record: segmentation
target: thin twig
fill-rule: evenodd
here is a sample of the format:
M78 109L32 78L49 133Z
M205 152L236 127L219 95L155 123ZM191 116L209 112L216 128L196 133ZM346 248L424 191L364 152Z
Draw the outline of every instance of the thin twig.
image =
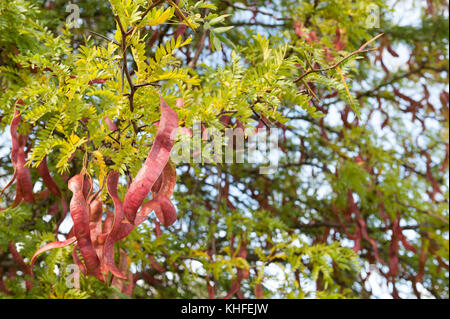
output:
M136 88L136 89L141 87L150 86L161 87L161 85L157 83L147 82L148 83L137 84L133 86Z
M237 110L232 110L226 111L225 110L221 111L218 115L217 113L217 117L228 114L234 114L238 112Z
M290 20L290 18L278 17L272 13L260 10L256 8L240 7L242 6L235 5L232 1L226 0L219 0L222 2L226 3L227 5L239 10L246 11L251 11L255 13L265 15L270 17L274 19L279 21L283 21Z
M88 30L88 32L92 33L92 34L100 37L108 41L113 43L118 46L120 46L120 44L114 40L110 39L107 37L101 34L91 30Z
M323 68L316 69L312 69L304 73L304 74L294 81L294 83L297 83L301 81L307 76L313 73L323 72L329 70L334 69L347 60L352 57L358 54L364 53L372 51L377 50L377 48L372 48L370 49L362 50L358 50L351 53L340 60L331 66Z
M266 126L266 128L270 129L270 127L259 113L254 110L254 106L252 106L250 107L255 116L257 116L260 121Z
M121 48L122 46L123 62L123 72L126 76L129 83L131 92L135 91L134 90L134 86L132 82L131 76L128 69L127 60L127 55L126 36L126 32L125 32L121 22L120 19L116 13L115 18L121 31L122 37L122 43ZM133 93L130 94L133 95Z
M203 50L207 34L208 31L205 29L203 29L201 36L197 44L197 46L195 54L192 60L188 63L188 67L190 68L194 68L197 64L200 57L201 53Z

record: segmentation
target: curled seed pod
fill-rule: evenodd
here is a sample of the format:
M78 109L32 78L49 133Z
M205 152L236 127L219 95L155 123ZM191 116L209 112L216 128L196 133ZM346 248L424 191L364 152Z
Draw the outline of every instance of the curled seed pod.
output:
M97 198L90 203L89 220L89 224L91 240L93 244L95 250L101 262L103 255L103 247L101 243L97 240L102 233L102 221L103 205L101 199Z
M2 190L1 193L2 195L6 189L15 181L17 174L17 168L16 170L19 145L19 140L17 131L19 123L20 123L21 119L20 112L16 109L16 105L20 102L18 100L14 108L14 114L10 124L10 131L12 147L11 148L11 161L14 169L14 173L12 178Z
M11 295L12 295L12 292L9 290L7 288L3 279L3 268L0 268L0 292L1 290L4 294Z
M115 264L114 257L114 245L117 240L117 237L122 225L122 222L124 218L123 211L123 207L122 203L118 197L117 190L118 181L119 177L119 173L115 171L111 171L108 175L107 180L107 188L108 192L114 203L115 208L115 212L114 219L111 230L107 236L105 241L103 253L105 266L115 276L119 278L125 279L127 278L120 270Z
M161 98L160 106L161 108L161 119L153 145L145 162L130 186L128 191L125 197L123 207L126 218L132 223L134 223L137 212L150 191L153 185L161 174L169 159L170 153L173 147L175 134L178 127L178 116L176 112L170 108L168 104Z
M159 202L155 200L151 200L143 205L143 206L137 215L135 221L135 225L139 225L143 223L147 218L149 214L153 211L160 210L160 206Z
M76 263L80 270L83 274L83 275L87 275L87 271L85 266L82 262L78 255L77 250L79 249L78 244L79 243L75 243L72 250L72 257L74 262Z
M116 287L119 291L128 295L131 297L134 287L133 274L129 271L128 270L128 257L126 252L124 249L120 249L119 256L120 254L119 265L119 270L125 273L128 272L128 276L124 279L116 277L113 278L112 282L112 286Z
M114 132L115 131L118 129L117 126L113 120L108 117L104 117L104 120L108 127L110 131Z
M29 203L34 203L33 189L33 185L29 169L25 166L26 162L25 155L25 146L27 137L18 134L17 130L21 119L20 113L17 109L17 105L23 105L23 101L19 99L16 102L14 106L14 113L10 125L10 132L12 144L11 151L11 159L14 170L13 176L9 183L2 190L1 194L17 179L16 192L16 196L12 206L14 207L20 204L24 200Z
M47 158L46 155L41 162L37 169L40 176L43 180L44 184L50 191L53 194L60 199L62 210L62 214L60 219L57 224L56 229L56 233L58 230L60 225L66 217L68 212L68 206L66 200L62 196L61 190L54 180L51 176L49 170L47 162ZM55 206L57 207L52 211L53 215L57 213L59 207Z
M159 206L155 211L157 217L160 222L166 227L170 226L171 225L176 221L177 217L176 209L175 208L172 202L166 197L162 196L158 196L157 198L159 205Z
M357 253L361 248L361 237L365 239L370 242L373 248L375 258L379 262L386 265L386 262L380 258L378 249L376 241L368 235L366 222L361 216L361 214L354 200L353 195L353 191L348 189L347 198L348 196L349 207L350 211L354 213L357 224L357 239L354 249Z
M71 178L68 183L68 187L73 193L73 195L70 204L70 209L71 215L74 225L74 231L81 254L83 257L88 274L94 275L103 282L104 278L100 271L100 261L92 244L90 234L88 210L85 196L83 191L86 189L84 181L83 175L79 174Z
M150 264L152 268L159 272L164 272L166 271L164 267L160 265L159 264L156 260L153 255L149 255L148 257Z
M160 223L155 219L154 218L155 227L154 231L157 238L161 236L162 234L161 228L160 227Z
M13 258L15 262L19 265L23 272L25 274L31 277L33 277L33 275L32 270L30 266L26 264L23 258L17 250L16 247L15 243L11 241L8 245ZM27 290L30 290L33 286L31 281L27 280L26 281L26 286Z
M102 231L102 235L105 235L105 239L107 235L111 231L114 220L114 213L112 212L113 211L107 210L106 215L106 217L103 223Z
M176 169L174 165L169 161L166 165L161 175L162 181L160 188L156 192L160 195L169 198L171 197L174 191L176 184L177 177L176 173Z
M91 80L87 83L90 85L97 84L101 84L105 83L108 79L104 78L100 78L98 79Z
M169 161L166 165L160 176L152 189L153 195L153 199L145 204L139 212L135 220L135 224L138 225L145 221L148 215L154 210L159 221L166 227L170 226L176 221L177 215L175 207L169 199L173 193L176 183L176 167Z
M31 267L33 267L36 260L39 255L46 251L56 248L60 248L65 247L75 242L76 241L76 237L71 237L63 241L57 241L49 243L38 249L34 254L31 260Z
M53 194L57 197L60 198L62 197L61 191L59 187L51 176L49 170L47 163L46 156L43 159L37 169L40 176L43 180L44 184L51 192Z
M20 189L20 191L25 202L29 203L33 203L35 202L33 194L33 184L31 176L29 169L26 165L25 152L26 136L19 136L19 146L17 156L16 168L17 174L16 172L17 185Z
M156 194L155 199L159 202L160 206L160 211L156 210L155 211L160 222L166 227L170 226L176 221L177 217L176 209L170 200L175 188L177 176L175 166L169 161L165 167L161 175L162 181L160 188Z

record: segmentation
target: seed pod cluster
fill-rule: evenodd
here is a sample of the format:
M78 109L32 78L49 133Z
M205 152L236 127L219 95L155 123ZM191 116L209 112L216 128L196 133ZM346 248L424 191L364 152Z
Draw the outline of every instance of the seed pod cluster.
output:
M107 192L114 206L114 212L108 210L108 206L103 204L99 196L99 192L92 194L93 185L90 177L85 170L68 180L68 187L72 194L70 202L70 214L74 224L65 241L60 241L47 244L36 251L31 261L31 268L40 254L51 249L64 247L73 244L73 259L83 273L94 276L102 281L106 281L109 272L113 274L112 284L118 287L122 292L131 294L133 283L125 283L125 281L134 279L131 273L127 268L127 258L126 251L120 250L119 266L115 265L115 243L127 237L136 226L144 222L153 210L159 221L166 227L171 225L175 222L177 215L175 208L170 199L176 183L176 168L169 160L170 153L173 147L175 134L178 127L178 116L161 97L161 118L153 145L145 162L126 192L123 203L119 198L118 189L120 174L116 171L110 171L106 179ZM38 169L39 173L50 192L62 200L62 192L50 175L45 158ZM111 130L117 129L113 121L109 119L105 119ZM155 220L157 237L161 234L159 223ZM152 199L143 205L150 191L152 191ZM13 149L17 153L18 146ZM107 218L102 219L105 212ZM16 124L14 131L18 128Z

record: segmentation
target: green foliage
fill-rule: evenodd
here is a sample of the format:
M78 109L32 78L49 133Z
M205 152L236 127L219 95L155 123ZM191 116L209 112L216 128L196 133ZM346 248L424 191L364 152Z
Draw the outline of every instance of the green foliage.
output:
M207 298L209 281L214 283L215 298L224 298L238 281L243 297L256 298L261 284L264 298L368 298L373 292L365 286L368 265L376 265L389 284L403 285L408 281L410 293L419 296L417 285L434 298L448 298L448 101L438 100L448 81L448 19L441 15L446 5L435 3L432 9L424 7L419 25L394 25L392 14L401 11L381 0L371 1L382 11L380 28L367 28L367 1L255 1L253 6L245 1L178 1L115 0L105 1L75 1L82 9L83 26L75 30L63 25L66 14L64 1L54 1L51 8L43 8L41 0L0 1L0 130L7 136L15 102L22 98L20 134L28 136L26 161L32 175L35 194L45 189L35 169L47 157L51 173L63 191L63 199L71 200L66 181L85 168L104 202L104 216L114 205L104 186L107 174L114 169L122 174L119 196L122 200L132 178L137 174L154 141L160 114L159 101L162 96L178 114L180 126L187 128L201 120L205 128L224 129L223 114L232 116L231 126L253 127L262 124L282 130L279 167L275 175L258 175L259 164L184 163L177 168L177 187L174 196L179 221L156 236L154 214L115 247L127 251L127 264L135 276L134 298ZM0 279L7 289L0 291L0 298L130 298L113 284L103 284L94 277L81 275L80 288L69 287L67 281L73 261L71 246L43 253L35 264L33 278L12 258L8 245L16 245L27 266L37 249L68 234L55 234L62 202L53 195L35 203L12 207L15 183L3 194L0 211ZM397 218L413 249L402 242L396 250L390 247L396 235L393 224ZM395 57L394 50L410 59L402 68L395 69L382 58L387 52ZM8 154L0 160L3 187L13 171ZM365 43L383 31L386 35L365 48L380 47L377 51L353 54ZM392 275L391 260L397 260L399 271ZM3 150L9 151L9 141L2 139ZM107 122L111 119L118 128L113 130ZM176 104L181 97L185 105Z

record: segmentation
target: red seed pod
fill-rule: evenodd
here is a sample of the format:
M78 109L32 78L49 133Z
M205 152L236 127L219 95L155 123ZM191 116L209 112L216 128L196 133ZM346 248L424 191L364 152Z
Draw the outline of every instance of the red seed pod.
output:
M114 132L115 131L118 129L117 126L113 120L108 117L104 117L104 120L108 127L110 131Z
M153 195L153 199L144 205L138 214L135 221L135 225L138 225L145 221L148 215L154 210L159 221L166 227L170 226L176 221L177 215L175 208L169 199L173 193L176 183L176 178L177 178L175 166L169 161L166 165L162 173L152 188Z
M17 109L17 105L23 105L23 101L19 99L19 100L16 101L14 108L14 114L10 124L10 132L12 141L12 145L11 158L13 165L17 162L17 153L19 146L19 140L17 131L19 123L20 123L21 119L20 113Z
M176 30L175 33L174 38L177 39L177 38L182 36L185 32L187 28L187 25L185 24L180 24Z
M418 272L415 277L414 281L417 283L418 282L422 282L425 274L425 268L428 256L428 241L424 240L420 249L419 258L418 257L419 263Z
M153 186L151 190L152 190L152 193L156 193L160 190L162 183L163 178L163 174L161 174Z
M417 253L417 249L410 243L402 232L400 234L400 239L402 243L405 248L406 249L414 253Z
M160 227L160 223L155 219L154 218L155 227L154 231L157 238L161 236L162 234L161 228Z
M342 38L341 29L338 27L336 30L336 38L334 42L335 48L338 51L342 51L344 49L345 45L346 44L342 42Z
M260 284L255 284L254 288L254 292L255 296L259 299L263 299L264 298L263 293L263 288L262 284L258 283Z
M389 271L388 275L393 277L397 276L399 269L398 265L399 263L399 256L398 252L399 248L399 243L401 231L400 222L400 216L398 216L394 222L392 226L392 234L391 241L389 247Z
M72 254L73 261L76 263L80 270L83 274L83 275L87 275L87 271L85 266L82 262L78 255L77 250L79 248L77 242L73 247Z
M128 275L125 279L117 278L119 277L114 277L112 281L112 286L117 287L120 292L128 295L131 297L134 289L134 285L133 274L129 271L128 270L128 258L125 250L124 249L120 249L119 269L124 273L128 273Z
M49 213L52 217L53 216L57 214L59 210L59 206L57 202L54 202L48 211L48 215Z
M87 206L90 203L88 199L90 198L93 189L92 180L90 176L84 176L84 178L82 184L83 193L82 193L85 199Z
M177 217L176 209L175 208L172 202L166 197L162 196L156 198L157 202L158 200L159 206L155 210L156 215L159 221L166 227L170 226L171 225L176 221Z
M138 213L135 220L135 225L139 225L143 223L147 218L148 216L152 211L161 210L159 202L153 199L152 200L144 204L140 211Z
M107 210L106 215L106 217L103 223L102 231L102 235L107 235L111 231L113 222L114 222L114 213L111 211ZM106 237L105 238L106 240Z
M71 237L63 241L57 241L49 243L38 249L34 254L31 260L31 268L33 267L36 260L39 255L46 251L56 248L60 248L65 247L75 242L76 241L76 237Z
M353 197L353 190L348 190L348 198L350 213L354 213L357 224L357 231L360 235L355 244L354 250L356 252L360 251L361 237L365 239L370 242L373 248L375 258L379 262L383 264L387 264L380 257L378 247L376 241L368 235L366 222L362 217Z
M100 271L100 261L93 246L90 235L88 210L85 196L82 191L86 189L83 176L79 174L71 178L68 183L68 187L73 193L73 195L70 204L70 211L74 226L74 233L77 239L77 242L84 260L85 265L88 273L94 275L103 282L104 278Z
M0 292L1 290L4 294L11 295L12 295L12 292L8 290L3 279L3 268L0 268Z
M37 169L40 176L43 180L44 184L56 197L61 198L62 195L59 187L51 176L49 170L47 163L46 156L45 156L41 162Z
M102 233L102 221L103 205L101 199L97 198L90 203L89 220L89 224L91 240L93 244L95 250L101 262L103 256L103 245L97 240Z
M103 255L105 265L107 269L117 277L124 279L128 278L120 271L120 269L115 265L114 256L114 245L117 240L118 242L119 233L122 227L122 222L124 219L123 211L123 207L122 203L118 197L117 190L118 181L119 177L119 173L115 171L111 171L108 175L107 180L107 188L108 192L114 203L115 209L114 222L113 222L111 230L106 238L104 246ZM131 227L132 230L132 224Z
M25 274L31 277L34 276L32 272L31 267L26 264L23 258L17 250L14 242L9 242L9 249L15 262L19 265L23 272ZM26 286L27 290L30 290L33 286L31 281L27 280L26 281Z
M177 175L175 166L169 161L166 165L161 175L162 182L159 189L157 190L158 196L163 196L169 198L171 197L174 191L176 185Z
M50 191L53 194L60 199L62 210L63 211L60 219L57 224L56 231L58 231L60 225L66 217L68 212L68 208L67 203L62 197L61 191L59 187L51 176L49 170L47 162L47 157L44 157L37 169L40 176L43 180L44 184ZM55 215L59 209L57 205L52 212Z
M89 85L97 84L101 84L105 83L108 79L102 78L98 79L91 80L89 81Z
M161 119L153 145L147 158L143 166L140 170L130 186L128 191L125 197L123 207L126 218L133 224L135 220L137 211L147 196L155 182L161 174L169 159L170 153L173 147L174 143L175 134L178 127L178 116L176 112L172 110L166 102L161 97Z
M25 154L26 136L22 136L17 133L18 126L21 120L20 112L17 109L17 105L23 105L23 101L19 99L16 102L14 108L14 114L10 126L10 132L12 144L11 153L11 159L14 170L14 174L10 182L2 190L1 195L17 178L16 192L16 196L12 206L14 207L20 204L24 200L29 203L34 203L33 189L33 185L30 172L26 164Z
M165 272L165 268L159 264L153 256L154 255L149 255L148 259L149 257L150 266L154 269L159 272Z

